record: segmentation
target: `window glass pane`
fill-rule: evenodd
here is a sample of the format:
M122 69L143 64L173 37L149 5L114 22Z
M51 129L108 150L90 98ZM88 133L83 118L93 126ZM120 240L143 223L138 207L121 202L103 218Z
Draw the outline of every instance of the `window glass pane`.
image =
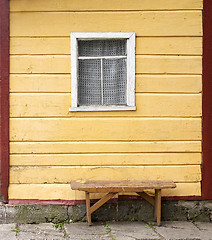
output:
M121 40L120 39L116 40L89 40L83 41L85 40L79 40L78 43L78 55L81 56L126 56L126 41L125 39Z
M104 105L122 105L126 104L126 82L127 78L126 63L126 59L103 59L103 99Z
M101 105L101 60L97 59L92 59L87 60L79 60L78 71L78 104L81 105Z

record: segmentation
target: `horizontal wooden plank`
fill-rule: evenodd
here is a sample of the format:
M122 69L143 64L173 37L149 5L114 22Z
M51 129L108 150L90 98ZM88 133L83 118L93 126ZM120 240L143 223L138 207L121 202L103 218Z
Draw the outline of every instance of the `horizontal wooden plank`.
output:
M71 105L71 95L66 93L62 94L55 94L57 93L51 94L28 94L25 93L21 94L10 94L10 117L21 117L26 116L30 117L47 116L68 116L69 114L69 108Z
M10 184L17 183L37 184L46 183L68 183L74 180L103 180L108 179L109 175L111 180L155 180L170 179L176 182L184 182L201 181L201 170L199 165L192 165L188 166L149 166L123 167L125 166L120 167L116 166L110 167L109 166L103 167L81 167L83 166L77 167L36 167L10 167Z
M77 140L84 141L91 140L95 141L108 140L120 140L124 141L143 140L201 140L201 119L199 118L190 119L182 118L107 118L70 118L43 118L39 119L27 118L22 119L18 118L12 118L10 121L10 141L73 141Z
M154 152L158 153L175 153L173 152L182 153L186 153L201 152L201 141L162 141L156 142L158 141L146 142L116 142L111 142L10 142L10 153L13 154L62 154L67 153L65 154L81 153L79 154L86 153L154 153ZM174 155L172 154L172 158Z
M10 74L10 92L40 92L38 93L45 92L63 92L70 93L71 91L71 81L70 74L59 74L55 75L49 74L34 74L36 75L30 74Z
M145 75L137 75L136 78L136 92L156 92L154 93L161 92L165 92L188 93L186 92L193 93L197 93L202 91L202 78L201 76L193 75Z
M202 10L197 11L157 11L135 12L106 12L108 13L100 12L85 12L81 13L73 12L62 12L58 13L44 12L33 12L35 13L27 12L12 12L10 15L10 36L70 36L70 32L135 32L137 36L202 36Z
M159 73L166 74L170 73L175 74L202 74L202 57L198 56L140 56L140 55L136 57L136 73ZM23 73L27 74L32 73L70 73L70 56L64 55L54 55L36 56L38 55L33 56L21 55L23 56L16 55L10 56L10 73Z
M202 55L202 37L140 37L136 39L136 54L171 54L192 55ZM62 38L58 38L54 37L50 38L42 38L44 37L36 38L20 38L16 37L10 39L10 54L44 54L70 54L70 37Z
M176 74L182 73L180 74L201 74L202 72L202 59L203 58L195 56L191 57L171 56L173 57L167 56L137 56L136 59L136 72L139 73L161 73L165 74L169 73Z
M60 74L69 73L70 75L70 56L66 56L64 55L60 56L54 55L56 56L49 55L47 56L11 56L10 59L10 73L30 73L28 74L35 73L62 73Z
M71 184L10 184L9 189L9 199L28 199L51 200L58 199L69 200L85 200L85 196L84 192L71 190L70 185ZM201 194L201 186L200 182L193 182L191 183L176 183L177 187L174 189L166 189L162 190L162 196L200 196ZM99 199L102 195L103 194L91 194L91 199Z
M136 38L136 54L169 54L188 55L202 55L202 38L200 37L140 37Z
M136 94L136 111L96 112L69 112L69 108L71 105L71 94L63 93L65 94L36 94L26 93L18 94L10 94L10 117L41 117L45 116L49 117L52 116L57 117L61 116L65 117L82 116L138 116L142 117L155 116L173 116L194 117L201 116L202 112L202 94Z
M65 0L58 2L58 0L44 0L46 1L38 0L34 1L30 3L28 0L10 0L10 11L72 11L103 10L151 10L182 9L202 9L202 0L186 0L182 1L176 0L130 0L126 1L118 0L106 0L108 1L100 0Z
M61 54L70 54L70 39L69 37L63 38L53 38L55 37L49 38L42 38L44 37L36 38L18 38L14 37L16 38L10 38L10 54Z
M136 75L136 93L143 92L150 92L161 93L165 92L172 93L170 92L181 93L200 93L202 90L202 77L198 75ZM10 92L40 92L38 93L47 92L58 92L71 93L71 83L70 74L55 75L51 74L10 74Z
M201 153L144 153L134 154L130 153L118 154L84 154L80 153L81 154L30 154L20 155L16 154L14 155L10 155L10 166L123 166L144 165L142 166L149 165L196 165L201 164Z

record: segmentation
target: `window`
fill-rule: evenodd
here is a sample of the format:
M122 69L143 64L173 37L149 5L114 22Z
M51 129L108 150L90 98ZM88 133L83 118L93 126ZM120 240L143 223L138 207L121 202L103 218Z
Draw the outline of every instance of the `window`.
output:
M129 110L136 110L135 103L135 33L71 33L71 104L70 111L106 111Z

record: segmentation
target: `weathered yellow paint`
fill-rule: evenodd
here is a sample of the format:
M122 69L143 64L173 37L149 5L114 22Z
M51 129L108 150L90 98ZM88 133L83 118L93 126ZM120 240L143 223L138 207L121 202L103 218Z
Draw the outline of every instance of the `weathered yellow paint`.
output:
M116 140L126 140L124 141L142 140L201 140L201 119L171 118L96 118L95 120L92 118L48 118L35 119L31 118L27 119L28 118L20 119L12 118L10 121L10 141L64 141L77 140L82 141L91 140L95 141Z
M62 94L61 93L47 94L29 94L23 93L25 94L10 94L10 117L18 117L29 116L33 117L42 116L68 116L69 112L69 108L71 103L71 95L66 93Z
M190 153L197 153L201 152L201 141L159 141L143 142L145 141L137 142L114 142L116 141L108 142L84 142L79 142L10 142L10 154L41 154L45 153L51 154L55 153L60 154L65 154L70 153L68 154L78 153L80 154L85 153L101 153L105 154L112 153Z
M59 74L55 75L49 74L35 74L37 75L29 74L10 74L10 92L37 92L41 93L44 92L46 93L51 92L58 93L63 92L70 93L71 91L71 81L70 74Z
M57 74L69 73L70 75L70 56L60 55L62 56L54 55L56 56L49 55L47 56L11 56L10 59L10 73L59 73Z
M136 54L171 54L190 55L201 55L202 53L202 38L200 37L138 37L136 40Z
M136 57L136 73L161 73L165 74L169 73L176 74L202 74L202 57L198 56L140 56L140 55ZM64 55L59 56L59 55L48 55L44 56L10 56L10 72L13 73L59 73L57 74L66 73L70 73L70 56Z
M161 93L165 92L170 93L200 93L202 90L202 77L198 75L136 75L136 92L138 93L140 92ZM61 92L66 93L71 93L71 83L70 74L56 74L58 75L50 74L10 74L10 92L15 92L19 93L23 92L27 92L34 93L32 92L42 93L46 93L50 92L59 93Z
M22 54L20 55L29 54L55 54L53 55L60 54L70 54L70 37L62 38L53 37L51 38L17 38L15 37L10 39L10 54Z
M155 55L156 54L171 54L194 55L202 55L202 37L137 37L136 40L136 54L138 55L151 54ZM54 54L52 55L60 54L58 55L65 54L70 54L70 37L60 38L55 37L47 38L42 37L38 38L21 38L15 37L10 39L10 54L18 54L22 55L27 54L25 55L34 54Z
M202 77L197 75L138 75L136 78L136 92L150 92L155 93L159 92L180 93L198 93L202 91Z
M77 167L65 166L59 167L47 166L28 168L30 167L10 167L10 183L25 183L29 184L54 183L68 183L72 180L100 180L104 179L111 180L148 180L167 179L171 179L176 182L182 182L201 181L201 170L199 165L192 165L188 166L128 166L111 166L113 167L105 166L101 166L91 167L83 166Z
M47 200L51 200L58 199L58 196L60 196L60 199L69 200L85 200L85 196L84 192L71 190L70 185L71 184L10 184L9 189L9 193L10 199L32 199ZM162 190L162 196L200 196L201 194L200 188L201 190L200 182L192 182L190 183L176 183L177 187L173 189ZM91 194L91 198L93 199L97 199L101 197L101 194Z
M10 166L131 166L135 166L144 165L142 166L151 165L190 165L201 164L201 153L144 153L140 154L136 153L112 154L108 154L102 153L104 154L51 154L37 155L33 154L23 155L19 155L15 154L10 156Z
M71 190L69 184L70 180L83 179L112 179L116 180L125 179L172 179L177 182L177 188L172 190L165 190L161 193L165 196L201 196L201 137L202 47L202 16L203 0L125 0L88 0L48 0L44 1L10 0L10 7L11 12L10 19L10 93L10 176L9 199L58 199L77 200L84 199L84 193ZM71 103L70 68L70 32L136 32L136 111L104 112L68 112ZM99 194L93 194L91 198L100 198Z
M12 12L10 15L10 36L70 36L70 32L135 32L137 36L202 36L202 10L197 11L155 11L133 12L106 12L108 13L100 12L59 12L55 13L47 12L36 12L32 14L31 12Z
M136 94L136 103L137 111L131 111L102 112L69 112L69 110L71 99L71 95L66 93L62 94L36 94L25 94L10 94L10 117L25 117L60 116L66 117L81 116L125 116L172 116L194 117L201 116L202 111L201 102L202 97L201 94Z
M70 185L71 184L10 184L9 189L9 193L10 199L29 199L50 200L59 199L68 200L75 200L76 191L71 190ZM85 199L85 194L82 193L81 197L83 198L81 199Z
M192 9L203 9L203 0L185 0L181 1L177 0L134 0L127 1L117 0L106 0L108 1L100 0L71 0L73 1L67 0L60 1L56 0L44 0L46 1L38 0L34 1L32 5L29 0L10 0L10 11L71 11L102 10L165 10L169 9L173 10Z
M185 74L201 74L202 72L202 58L200 57L195 56L191 57L191 56L187 57L169 56L138 56L136 59L136 72L139 73L161 73L165 74L169 73L176 74L182 73L181 74L187 73Z

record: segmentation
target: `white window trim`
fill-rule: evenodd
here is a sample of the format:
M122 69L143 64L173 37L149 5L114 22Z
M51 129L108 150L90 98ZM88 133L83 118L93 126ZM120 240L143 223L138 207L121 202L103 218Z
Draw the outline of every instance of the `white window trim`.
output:
M71 106L68 111L119 111L132 110L136 110L135 103L135 33L129 32L131 33L113 32L75 32L71 34ZM77 71L78 67L78 47L77 40L102 39L113 39L111 38L118 39L127 39L127 89L126 93L127 101L127 105L125 106L114 105L104 106L100 105L96 106L78 106L78 75Z

